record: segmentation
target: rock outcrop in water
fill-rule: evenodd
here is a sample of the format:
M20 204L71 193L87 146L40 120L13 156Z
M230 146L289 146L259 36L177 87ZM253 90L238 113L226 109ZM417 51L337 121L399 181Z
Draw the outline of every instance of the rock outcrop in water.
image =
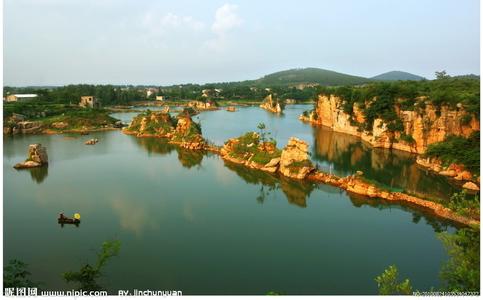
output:
M124 128L123 132L127 134L135 135L138 137L150 137L167 138L171 144L177 144L181 147L194 150L203 150L207 144L201 134L201 128L199 124L195 123L187 113L181 113L174 119L169 113L163 112L147 112L139 115L134 118L128 127Z
M280 166L280 173L287 177L299 179L303 179L311 172L315 169L312 163L309 158L308 151L308 144L304 141L298 139L294 137L291 137L288 142L288 143L281 153Z
M31 144L29 146L27 159L23 162L15 165L14 168L19 169L40 167L48 164L48 157L47 152L45 147L44 147L40 144Z
M402 122L403 129L399 131L390 130L385 122L379 118L374 119L372 128L368 131L361 129L366 120L364 113L356 102L352 108L354 114L350 115L343 110L344 100L334 95L319 95L314 111L299 116L300 120L329 127L333 130L357 136L375 147L396 149L410 152L423 154L430 144L443 141L449 135L454 135L467 137L472 133L479 130L479 121L473 115L470 120L466 120L467 113L462 107L452 110L447 106L443 106L439 109L427 102L424 109L404 110L397 106L394 111ZM424 97L417 100L424 101Z
M262 170L267 172L274 173L278 171L280 159L281 151L275 147L275 143L267 141L262 141L259 134L255 132L249 132L244 135L233 139L229 139L220 150L220 154L223 159L239 164L242 164L250 168Z
M260 106L262 108L268 111L275 113L282 113L283 111L283 107L278 100L274 100L272 94L271 94L266 97L265 98Z

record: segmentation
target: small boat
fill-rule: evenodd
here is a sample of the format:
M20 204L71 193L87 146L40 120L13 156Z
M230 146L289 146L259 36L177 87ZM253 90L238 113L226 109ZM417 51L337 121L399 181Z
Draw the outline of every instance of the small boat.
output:
M61 212L58 218L58 223L61 224L79 224L80 222L80 214L76 213L73 218L67 217L62 213Z

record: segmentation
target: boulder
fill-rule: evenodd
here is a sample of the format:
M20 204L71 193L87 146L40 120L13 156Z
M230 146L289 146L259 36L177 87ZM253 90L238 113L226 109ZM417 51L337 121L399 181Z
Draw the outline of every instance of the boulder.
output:
M465 189L474 190L476 191L478 191L481 189L474 183L469 181L467 182L463 185L464 190Z
M17 164L13 167L18 169L23 168L28 168L39 167L48 164L48 157L47 152L45 147L44 147L40 144L30 144L29 147L28 154L28 158L23 162Z
M309 173L315 169L309 159L308 150L308 145L306 142L294 137L291 137L288 142L288 143L281 153L280 163L280 167L279 171L285 176L298 179L302 179L306 177Z

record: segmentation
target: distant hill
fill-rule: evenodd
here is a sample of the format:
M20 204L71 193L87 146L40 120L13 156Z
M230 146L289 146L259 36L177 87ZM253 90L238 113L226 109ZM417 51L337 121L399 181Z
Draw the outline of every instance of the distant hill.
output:
M412 80L416 81L423 80L426 78L417 75L406 72L400 71L391 71L373 77L371 78L372 80L381 81L391 81L408 80Z
M283 85L293 85L305 83L307 84L314 83L322 85L353 85L366 83L371 81L370 79L336 72L317 68L302 68L300 69L294 69L277 72L264 76L254 82L260 85L272 86Z

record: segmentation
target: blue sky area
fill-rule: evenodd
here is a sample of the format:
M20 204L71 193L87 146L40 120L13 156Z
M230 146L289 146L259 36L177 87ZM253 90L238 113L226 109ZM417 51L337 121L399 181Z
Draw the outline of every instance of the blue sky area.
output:
M150 84L163 85L181 83L202 83L254 79L272 72L299 67L317 67L355 75L371 77L392 70L401 70L432 78L436 70L445 70L452 75L475 73L480 74L479 0L400 0L262 1L217 1L91 0L4 0L4 84L17 86L28 85L60 85L73 83Z

